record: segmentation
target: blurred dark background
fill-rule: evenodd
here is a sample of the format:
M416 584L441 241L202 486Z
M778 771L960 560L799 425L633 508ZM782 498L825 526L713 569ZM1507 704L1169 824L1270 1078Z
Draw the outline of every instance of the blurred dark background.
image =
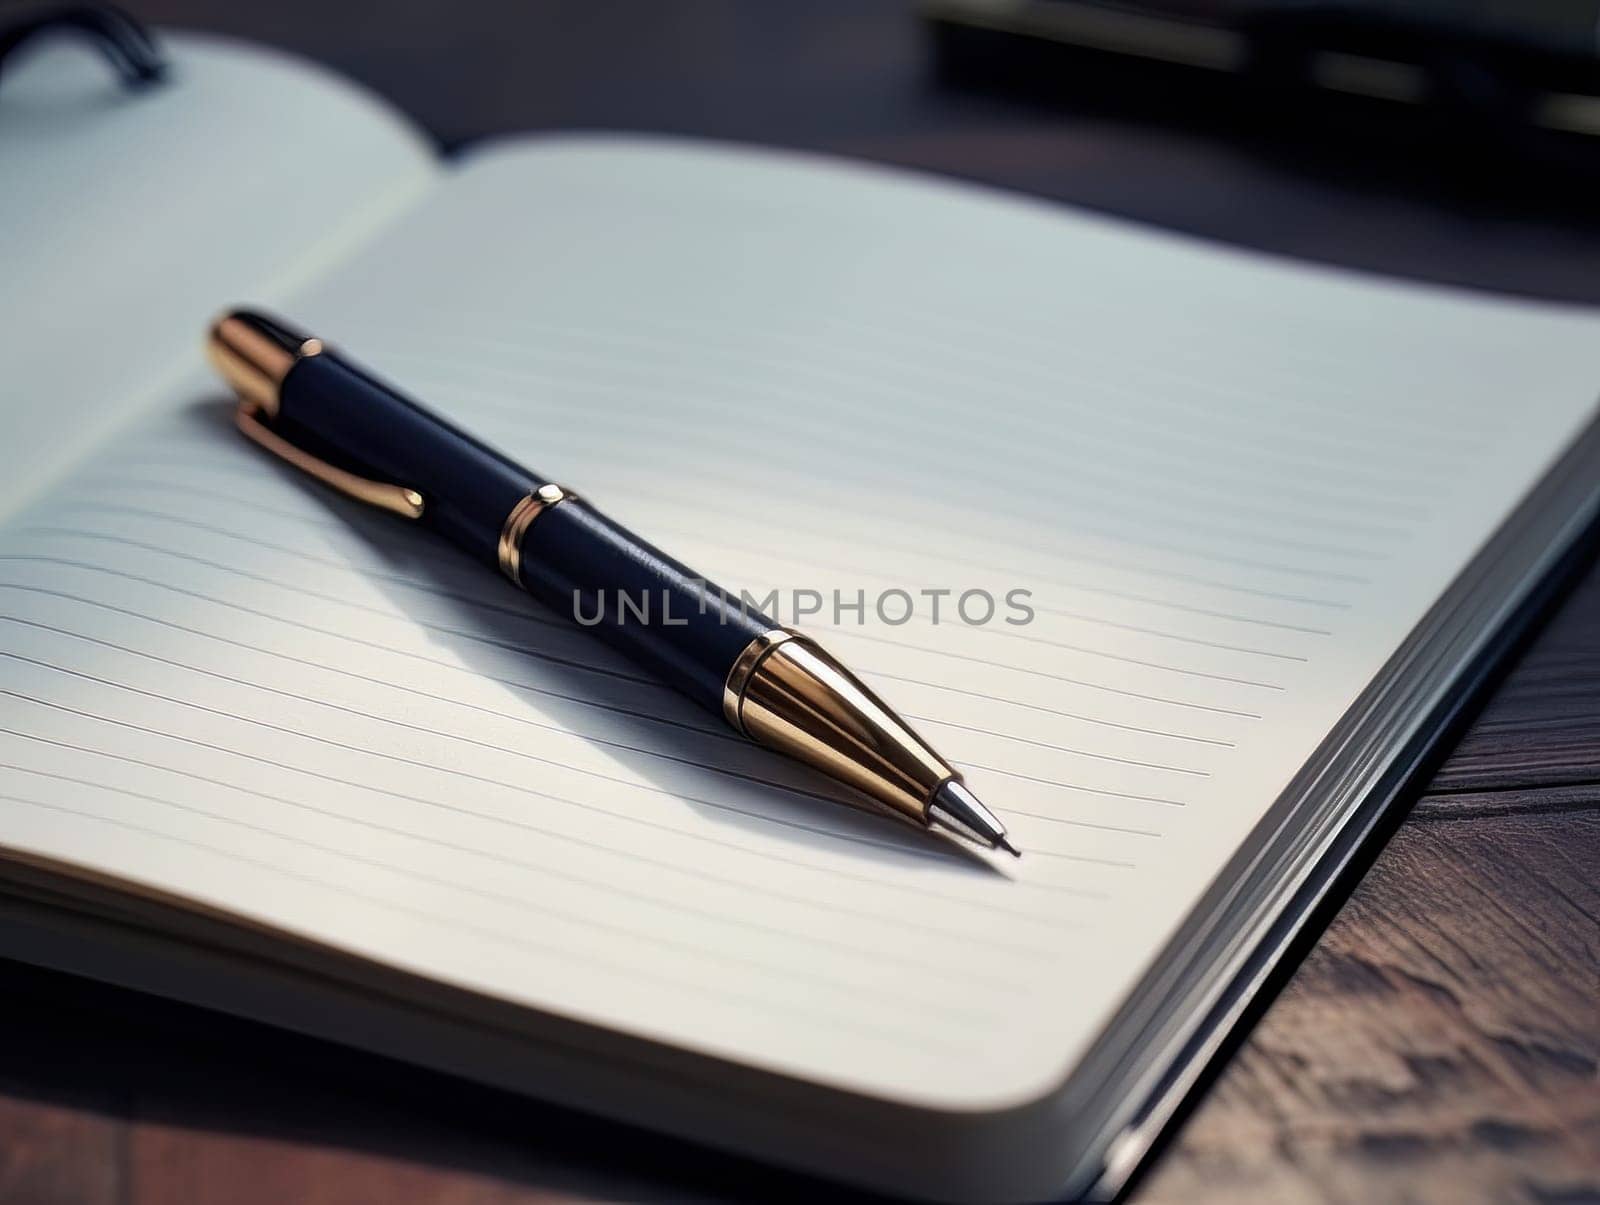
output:
M1242 82L1237 73L1187 72L1129 56L1077 53L1057 40L1022 37L948 20L936 29L910 0L527 0L388 0L382 3L218 3L205 0L129 0L128 10L149 22L207 29L284 47L319 60L385 95L451 149L496 134L575 128L657 130L822 150L964 176L1226 241L1350 267L1552 298L1600 301L1600 137L1525 131L1516 119L1517 89L1493 84L1493 54L1474 33L1516 14L1568 44L1597 18L1590 0L1389 4L1382 13L1475 17L1471 26L1405 24L1373 34L1358 21L1326 30L1329 5L1277 4L1297 32L1321 13L1312 35L1342 48L1393 52L1425 65L1452 103L1441 110L1300 90L1282 80L1296 44L1281 21L1257 41L1275 48L1274 60ZM1190 0L1163 7L1215 17L1253 6ZM1576 69L1518 62L1525 75ZM962 4L945 2L926 8L958 16Z

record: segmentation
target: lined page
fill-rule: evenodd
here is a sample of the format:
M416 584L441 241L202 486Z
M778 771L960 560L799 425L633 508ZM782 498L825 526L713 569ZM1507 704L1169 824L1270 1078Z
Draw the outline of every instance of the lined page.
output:
M407 524L329 494L237 437L225 402L198 373L164 419L129 433L0 532L0 844L129 878L437 980L686 1048L908 1102L972 1109L1014 1104L1052 1089L1317 743L1484 539L1594 410L1595 318L1288 267L950 185L760 154L645 142L584 140L505 147L480 157L377 244L294 303L296 319L734 591L826 600L804 623L960 766L1026 852L1018 863L970 859L886 819L835 804L826 782L748 745L566 622ZM999 600L992 622L967 623L957 604L975 590Z

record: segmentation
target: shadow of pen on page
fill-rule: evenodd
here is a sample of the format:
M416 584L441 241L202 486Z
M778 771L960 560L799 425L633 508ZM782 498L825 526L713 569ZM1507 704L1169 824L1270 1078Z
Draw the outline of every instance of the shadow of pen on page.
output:
M372 564L369 580L438 647L438 660L463 667L504 694L504 703L462 702L454 695L415 680L393 684L478 713L491 726L567 733L589 742L620 767L667 795L658 818L629 808L627 815L669 827L671 807L685 805L731 830L778 839L797 848L841 853L865 865L928 864L1005 877L1005 872L973 849L913 829L818 773L741 738L672 689L612 651L604 642L425 529L370 509L322 486L291 467L262 454L260 472L275 474L318 502L337 523L332 533L347 535L359 560ZM479 732L469 739L528 765L526 784L507 781L506 786L539 794L543 804L587 806L547 780L572 774L612 778L619 790L634 789L626 777L592 766L570 768L545 751L531 753L512 737ZM234 439L231 404L204 403L197 417ZM707 773L719 780L719 789L707 790ZM434 674L419 661L418 679ZM525 707L530 698L541 705L535 714Z

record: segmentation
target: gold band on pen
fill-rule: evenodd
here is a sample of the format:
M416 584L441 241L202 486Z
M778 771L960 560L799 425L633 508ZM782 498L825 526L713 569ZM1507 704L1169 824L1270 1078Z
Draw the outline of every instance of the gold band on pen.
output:
M512 508L503 525L498 542L498 558L500 567L511 582L520 586L521 543L530 526L547 510L565 501L575 498L575 494L554 483L547 483L524 497Z
M764 657L779 645L795 637L795 633L782 629L770 629L754 639L743 649L731 668L724 683L723 706L724 716L729 725L743 735L745 731L740 715L743 695L757 666Z

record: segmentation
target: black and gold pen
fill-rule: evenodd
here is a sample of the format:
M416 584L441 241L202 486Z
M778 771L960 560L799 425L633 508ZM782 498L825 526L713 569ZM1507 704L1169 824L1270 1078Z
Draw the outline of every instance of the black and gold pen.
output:
M259 313L240 310L223 315L210 329L208 355L238 396L237 425L252 440L338 490L431 528L561 613L575 618L621 653L721 718L746 738L812 766L921 828L943 830L987 848L1017 852L1000 822L965 786L960 775L864 684L812 640L749 607L622 527L576 494L517 465L331 351L318 340Z

